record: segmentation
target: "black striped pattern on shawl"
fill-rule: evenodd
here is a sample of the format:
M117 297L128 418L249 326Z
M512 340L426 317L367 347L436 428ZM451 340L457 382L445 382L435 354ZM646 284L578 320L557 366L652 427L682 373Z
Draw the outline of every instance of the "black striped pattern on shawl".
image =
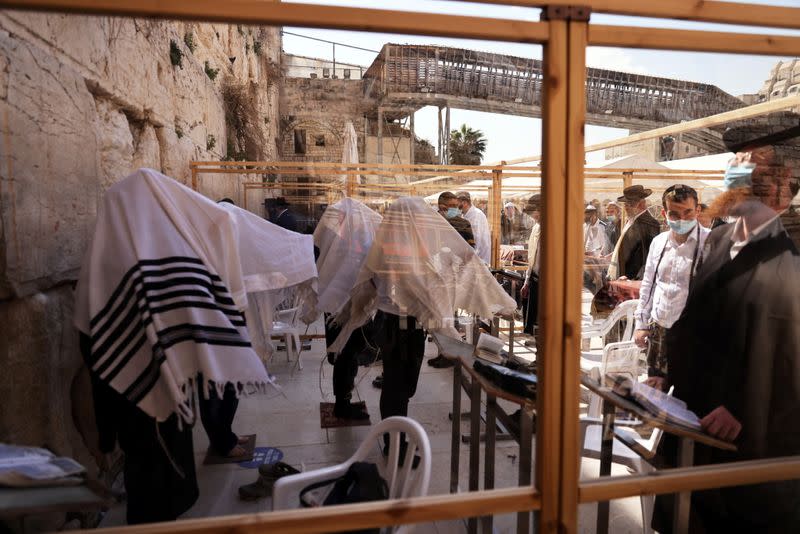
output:
M192 257L174 256L159 259L141 260L127 271L102 309L90 319L91 355L88 365L101 380L110 384L127 367L134 364L142 370L118 390L133 403L139 403L153 388L159 380L161 366L166 359L165 351L182 342L223 346L251 347L244 333L245 321L242 313L237 310L228 290L218 276L209 272L201 260ZM205 318L202 323L180 322L155 331L156 342L152 343L145 330L153 324L153 316L159 316L166 324L179 317ZM200 314L184 313L192 309L212 311ZM133 361L142 358L150 358L148 363ZM146 344L151 345L151 351L142 350Z

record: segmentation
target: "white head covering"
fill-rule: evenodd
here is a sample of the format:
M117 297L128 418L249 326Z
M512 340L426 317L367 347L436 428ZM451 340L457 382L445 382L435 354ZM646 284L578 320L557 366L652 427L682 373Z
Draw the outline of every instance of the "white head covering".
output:
M485 317L500 313L511 315L516 310L516 303L501 287L475 252L445 219L430 209L421 197L403 197L391 204L385 214L352 292L350 302L343 310L340 316L343 327L339 337L328 349L332 352L340 352L353 330L366 323L378 309L391 313L413 316L427 329L456 335L453 323L454 310L460 309Z
M345 198L326 208L314 232L314 244L320 249L317 264L319 275L319 294L317 316L320 311L335 315L342 309L349 299L358 274L372 244L377 230L383 217L359 201L349 198Z

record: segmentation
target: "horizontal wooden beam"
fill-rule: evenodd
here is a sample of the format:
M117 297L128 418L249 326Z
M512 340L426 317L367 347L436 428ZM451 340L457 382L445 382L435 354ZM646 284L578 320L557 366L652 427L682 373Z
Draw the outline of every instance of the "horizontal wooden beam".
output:
M586 146L585 152L592 152L645 140L662 137L668 135L674 135L700 129L723 125L735 121L758 116L795 107L800 107L800 96L793 96L776 99L711 116L634 134L626 137ZM505 161L508 165L519 163L527 163L541 160L541 155L525 157Z
M134 534L221 533L242 534L271 532L290 534L349 531L374 527L408 523L427 522L540 509L541 497L530 487L522 487L487 491L423 497L404 500L381 501L358 504L311 508L285 511L184 520L172 522L103 529L96 529L97 534Z
M757 460L679 469L660 470L648 475L612 477L600 478L579 484L579 502L584 503L603 501L649 494L666 494L684 491L737 486L772 481L800 479L800 457L784 457L762 460Z
M295 26L375 32L396 33L530 43L541 43L547 40L548 28L545 23L478 17L319 5L272 2L260 0L8 0L1 0L0 8L63 12L84 14L175 19L284 26Z
M800 56L800 37L786 36L688 30L660 29L653 28L599 25L591 24L589 28L588 42L590 46L637 48L666 50L786 56Z
M539 8L549 5L554 6L584 6L590 8L592 12L644 17L675 19L740 25L797 29L800 25L800 9L796 8L717 1L679 0L665 0L634 2L627 0L464 0L469 2L489 4L523 6Z

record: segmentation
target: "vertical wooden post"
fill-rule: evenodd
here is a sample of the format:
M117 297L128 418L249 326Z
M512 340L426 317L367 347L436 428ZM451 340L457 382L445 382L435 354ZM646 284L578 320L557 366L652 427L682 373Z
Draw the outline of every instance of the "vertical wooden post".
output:
M629 171L623 173L623 190L633 184L633 172ZM626 224L627 220L627 214L623 206L621 206L621 217L620 221L621 227L619 228L624 228Z
M414 165L415 163L415 121L414 112L412 111L410 115L410 141L409 160L409 164Z
M197 169L194 163L190 163L191 175L191 185L193 190L197 192Z
M496 269L500 267L500 243L502 204L502 167L498 167L492 171L492 184L489 209L490 221L491 249L491 266Z
M383 134L384 118L383 109L379 107L377 121L378 119L377 136L377 150L376 155L377 163L382 164L383 162Z
M588 32L588 21L569 20L568 25L568 95L566 151L567 155L565 226L566 230L564 316L562 375L562 452L559 533L571 534L577 533L578 499L578 485L580 477L580 456L582 447L580 443L579 420L582 285L584 250L583 231L585 142L584 133L586 109L586 66L585 61Z
M566 20L549 20L549 41L543 46L544 70L542 107L542 190L540 280L539 293L539 332L537 366L538 383L537 406L536 487L543 497L537 533L558 533L560 489L560 460L562 456L561 429L562 424L561 401L562 356L563 348L565 277L566 209L567 157L567 77L568 27Z

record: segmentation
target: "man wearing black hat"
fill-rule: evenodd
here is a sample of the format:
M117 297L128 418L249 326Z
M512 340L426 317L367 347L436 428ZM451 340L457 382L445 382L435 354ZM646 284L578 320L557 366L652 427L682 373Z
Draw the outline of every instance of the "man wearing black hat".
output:
M695 463L702 464L800 455L800 312L800 256L778 217L791 201L793 189L800 183L800 116L783 114L776 118L741 121L724 133L723 142L735 155L724 175L725 191L710 207L713 216L735 217L735 222L717 228L708 235L683 313L666 335L668 365L667 386L674 385L676 394L700 417L703 430L718 438L731 441L738 447L735 453L695 444ZM707 532L800 532L800 481L787 481L694 492L692 496L692 530ZM665 498L659 498L653 526L661 532L669 532ZM674 440L664 441L666 456L674 454Z
M270 216L270 221L277 225L289 230L297 232L298 230L298 222L297 218L293 212L289 210L289 204L284 197L278 197L272 205Z
M654 237L660 233L660 226L658 222L647 210L646 199L653 191L637 184L625 188L622 196L618 198L618 202L624 203L624 207L628 220L616 245L613 252L608 272L608 278L612 280L624 277L630 280L642 280L650 245Z

